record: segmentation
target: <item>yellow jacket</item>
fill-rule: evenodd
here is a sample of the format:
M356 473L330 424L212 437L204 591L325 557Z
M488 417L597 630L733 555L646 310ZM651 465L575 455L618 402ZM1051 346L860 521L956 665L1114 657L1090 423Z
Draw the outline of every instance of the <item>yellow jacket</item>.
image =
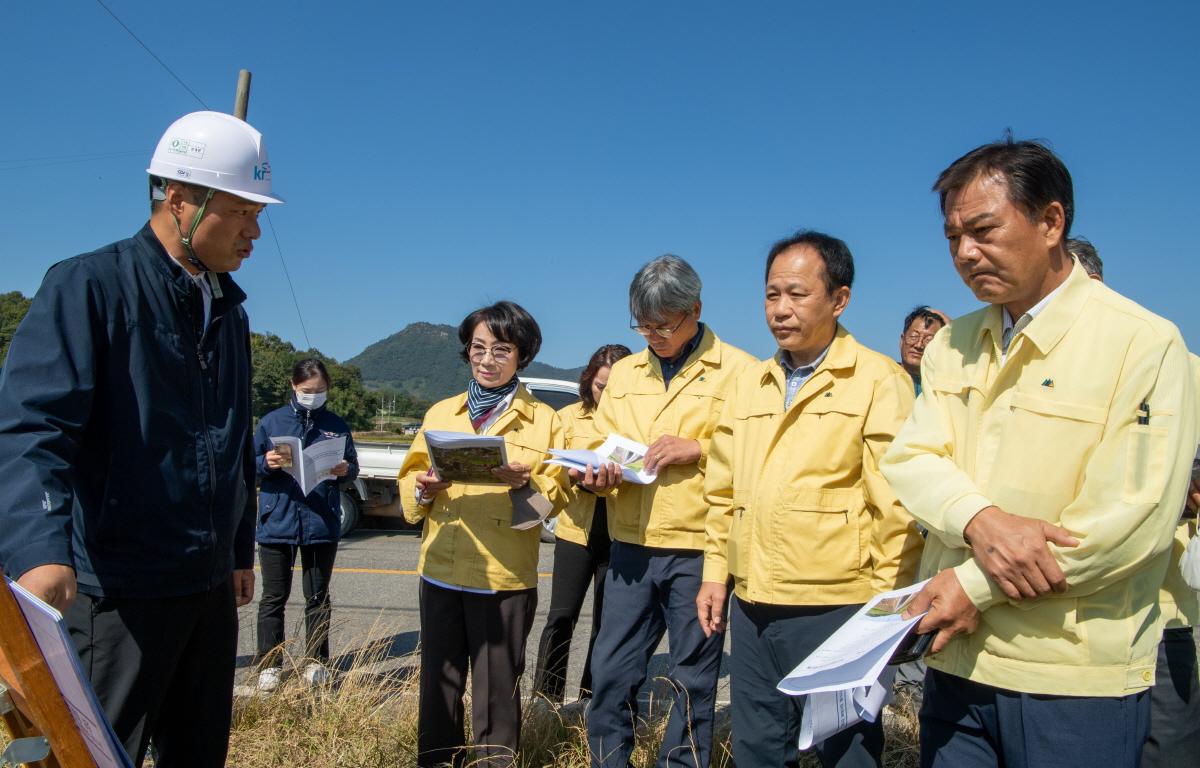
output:
M999 363L1003 308L994 305L954 321L927 347L922 364L923 389L910 418L883 459L882 470L906 508L930 530L922 562L922 577L953 567L968 596L983 613L975 634L957 638L929 661L931 667L985 684L1034 694L1124 696L1152 685L1160 628L1158 598L1196 444L1196 403L1185 346L1176 327L1093 280L1077 264L1059 292L1012 342L1005 364ZM1075 548L1050 546L1070 585L1064 594L1011 603L981 569L963 537L963 528L979 510L993 504L1008 512L1061 525L1081 540ZM1138 424L1141 404L1149 407L1149 424Z
M583 546L587 546L596 504L597 496L571 484L567 489L568 503L558 518L555 533L556 537ZM586 449L594 447L607 436L597 436L594 426L594 414L585 410L585 405L581 401L558 412L563 428L565 446L569 449Z
M1179 567L1181 558L1191 538L1197 534L1197 524L1195 518L1186 520L1181 520L1176 529L1176 534L1171 549L1166 577L1160 595L1160 607L1165 628L1170 629L1196 626L1200 621L1200 593L1188 586L1184 580ZM1200 357L1193 354L1191 360L1197 396L1200 396Z
M911 410L914 397L912 380L894 361L861 345L840 325L826 356L785 412L786 376L775 358L745 368L734 380L712 439L705 480L708 516L703 580L721 582L733 574L736 594L747 601L787 605L830 605L863 603L876 593L912 583L920 556L921 539L914 522L879 471L878 462Z
M702 456L697 464L667 466L654 483L644 486L624 482L608 497L607 508L610 534L613 540L659 548L704 550L707 507L704 498L704 474L711 435L720 414L731 377L756 360L744 351L720 341L708 326L698 346L666 388L658 359L647 349L617 361L611 369L608 383L595 415L595 430L602 439L613 432L648 445L665 434L700 441Z
M539 527L521 531L510 528L512 508L506 485L455 483L437 495L429 506L416 503L416 475L431 467L424 434L427 429L474 433L463 394L436 403L427 413L422 426L399 471L399 490L405 518L412 523L424 521L418 569L420 574L445 583L479 589L512 590L536 588L539 547ZM532 466L530 485L550 500L558 512L566 502L563 474L557 466L543 464L547 449L562 447L562 429L556 412L530 395L524 386L518 387L511 405L484 434L504 436L508 460Z

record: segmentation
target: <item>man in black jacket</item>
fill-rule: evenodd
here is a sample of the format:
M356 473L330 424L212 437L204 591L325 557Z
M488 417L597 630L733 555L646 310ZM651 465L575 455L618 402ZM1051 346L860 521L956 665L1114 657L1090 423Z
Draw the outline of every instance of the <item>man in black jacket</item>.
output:
M265 145L256 129L228 115L199 111L177 120L162 137L151 162L152 218L134 237L51 266L10 346L0 385L0 561L6 574L62 611L103 708L137 766L153 737L161 766L224 766L230 723L238 608L253 599L254 470L251 440L249 322L241 305L246 296L227 274L238 269L260 234L256 216L273 197Z

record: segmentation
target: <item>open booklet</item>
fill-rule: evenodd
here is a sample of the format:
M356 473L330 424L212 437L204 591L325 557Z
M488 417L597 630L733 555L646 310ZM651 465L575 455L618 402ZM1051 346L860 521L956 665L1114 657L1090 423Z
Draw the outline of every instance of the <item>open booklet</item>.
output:
M613 463L621 466L624 481L647 486L655 481L657 475L646 472L643 467L644 458L648 450L646 445L616 434L611 434L595 451L585 450L570 450L552 449L547 452L555 457L545 462L583 471L589 465L594 469L604 464Z
M927 582L922 582L908 587L876 595L801 662L777 686L784 694L808 696L803 712L799 747L804 750L861 721L873 722L890 699L895 669L886 669L891 658L909 633L919 622L924 613L905 619L903 613Z
M504 484L502 480L494 476L490 470L508 463L504 439L502 436L489 436L449 431L427 430L424 435L432 465L439 479L454 482L488 484Z
M299 438L288 436L270 437L274 449L285 459L282 469L294 478L307 497L321 482L335 477L330 470L344 459L346 440L345 436L318 441L305 448Z
M98 768L133 768L133 764L106 718L95 694L83 672L75 649L59 612L5 576L6 588L11 590L73 718L74 722Z

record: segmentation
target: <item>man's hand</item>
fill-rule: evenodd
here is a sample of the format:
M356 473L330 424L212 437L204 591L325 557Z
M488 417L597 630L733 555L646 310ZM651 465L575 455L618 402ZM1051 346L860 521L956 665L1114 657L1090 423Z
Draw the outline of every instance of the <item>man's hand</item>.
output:
M65 614L73 601L77 591L76 572L69 566L58 564L49 564L32 568L17 579L18 584L62 613Z
M978 512L963 531L974 551L974 556L984 570L1010 599L1032 598L1052 592L1064 593L1067 588L1066 578L1047 545L1048 541L1063 547L1076 547L1080 542L1062 528L1043 521L1010 514L993 505Z
M421 497L430 501L438 493L450 487L452 481L439 481L436 472L431 467L430 471L418 473L415 479L416 486Z
M714 632L724 632L726 628L725 608L727 604L728 591L725 583L704 581L701 585L696 600L700 626L706 637L711 637Z
M254 596L254 586L255 578L253 569L236 569L232 571L232 584L235 602L235 607L239 608L250 603Z
M490 470L493 475L510 486L514 490L520 489L529 483L531 471L531 466L518 463L510 463L499 467L495 467Z
M613 462L594 468L588 464L584 472L571 468L568 473L572 481L593 493L600 494L618 486L622 482L623 478L621 467Z
M349 470L349 462L344 460L330 469L330 473L336 477L345 477Z
M1186 501L1186 505L1189 510L1194 513L1200 512L1200 478L1194 478L1191 482Z
M954 571L948 568L936 574L917 595L904 613L904 619L928 611L914 630L919 634L937 632L929 652L938 654L953 637L959 634L972 634L978 627L981 614L965 593Z
M645 471L653 474L659 472L661 468L670 465L684 465L697 463L701 457L701 445L697 440L665 435L655 440L648 448L644 463Z
M273 470L277 470L281 468L284 462L283 457L279 452L273 449L264 454L264 462L267 468Z

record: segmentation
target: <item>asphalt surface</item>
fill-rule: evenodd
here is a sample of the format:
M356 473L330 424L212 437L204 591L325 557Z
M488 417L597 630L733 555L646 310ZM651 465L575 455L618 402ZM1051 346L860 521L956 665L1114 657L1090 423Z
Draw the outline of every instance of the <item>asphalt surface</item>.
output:
M377 654L376 672L401 675L416 670L418 659L413 655L419 640L418 579L416 572L420 541L415 532L357 529L341 541L331 585L333 612L331 635L331 667L345 670L356 655L369 648ZM526 693L530 690L539 641L549 605L554 544L542 543L539 562L538 607L535 622L527 642ZM254 681L253 658L256 642L257 595L261 594L261 578L256 578L256 601L239 610L239 683L248 684ZM570 655L566 701L576 699L591 623L591 597L589 593L578 621ZM286 616L287 637L297 653L303 646L303 602L300 573L296 570ZM665 638L652 660L644 696L658 696L665 683L654 679L665 674L668 665ZM728 676L723 668L717 702L728 702Z

